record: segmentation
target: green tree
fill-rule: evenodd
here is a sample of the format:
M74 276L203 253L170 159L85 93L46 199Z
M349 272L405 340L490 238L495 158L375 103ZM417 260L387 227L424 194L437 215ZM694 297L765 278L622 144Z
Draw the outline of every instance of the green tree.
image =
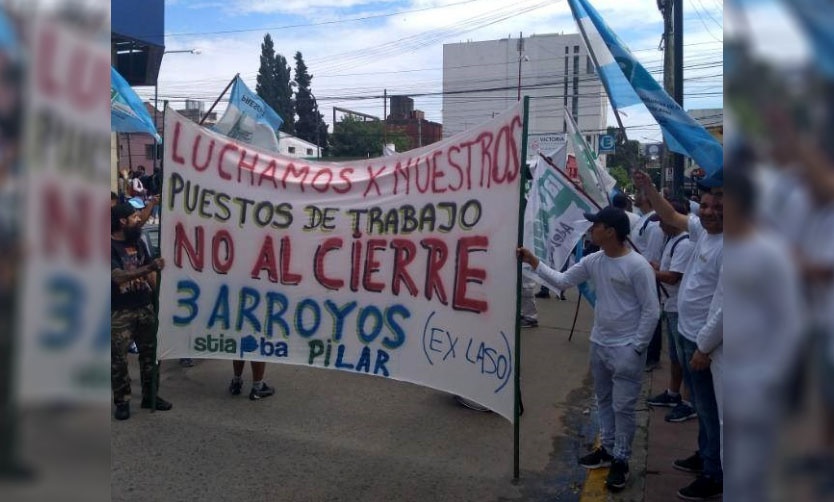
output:
M633 182L629 175L627 170L621 166L617 166L612 168L609 168L609 172L613 178L617 181L617 188L624 192L633 192Z
M269 106L273 108L284 121L280 130L293 135L295 131L295 113L290 84L291 76L291 70L285 57L275 52L274 45L271 36L267 33L261 46L260 65L257 77L256 92Z
M377 157L382 154L383 140L383 121L365 121L350 115L346 115L338 123L334 124L334 130L330 137L330 154L335 157L349 157L358 158ZM388 131L387 138L388 142L395 144L398 151L404 151L408 144L408 139L400 133Z
M327 125L324 121L324 116L319 113L317 102L311 90L311 83L313 76L309 74L301 52L295 52L295 81L297 85L295 93L295 102L298 119L295 125L296 136L300 138L323 147L327 146L328 140Z

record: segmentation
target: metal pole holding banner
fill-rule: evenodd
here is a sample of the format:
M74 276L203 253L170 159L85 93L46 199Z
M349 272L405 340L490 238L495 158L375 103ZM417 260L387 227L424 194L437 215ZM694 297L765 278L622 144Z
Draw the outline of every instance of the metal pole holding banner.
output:
M520 426L521 404L521 392L520 383L521 343L520 336L522 265L521 261L517 261L517 272L515 334L515 344L514 365L515 369L514 380L514 434L513 481L518 481L520 472ZM523 176L519 175L519 205L518 226L517 247L523 246L525 202L525 184ZM526 164L528 126L529 96L525 96L523 104L523 121L522 144L520 161L522 174Z
M218 97L211 106L204 116L199 120L199 125L202 125L213 110L234 83L239 76L239 73L236 74L227 85Z
M155 413L156 409L157 395L157 390L159 379L159 360L157 354L157 347L158 343L157 339L159 323L159 297L161 290L162 269L157 272L156 285L156 289L153 295L153 304L155 315L155 320L153 330L154 334L153 339L154 365L152 373L151 394L151 413ZM158 246L161 251L162 248L162 239L163 235L162 230L162 210L164 194L164 175L160 177L159 195L160 199L156 204L159 204L158 231ZM164 141L164 130L165 118L168 106L168 100L165 99L163 113L163 143Z

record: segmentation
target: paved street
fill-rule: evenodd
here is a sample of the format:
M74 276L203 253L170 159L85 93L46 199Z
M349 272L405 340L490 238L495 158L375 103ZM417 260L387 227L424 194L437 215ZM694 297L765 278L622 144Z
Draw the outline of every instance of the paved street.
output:
M539 300L540 328L522 331L522 372L525 412L521 424L521 479L517 485L512 483L513 431L511 424L495 414L472 411L458 406L450 395L415 385L370 377L284 365L268 365L267 381L278 389L275 396L259 402L249 401L245 395L233 397L226 390L231 373L231 362L202 360L193 368L180 368L175 360L163 363L161 395L174 403L174 410L152 414L135 406L130 421L112 423L112 499L125 501L176 500L579 500L585 473L575 462L578 452L589 444L589 376L587 372L588 333L592 313L583 301L574 341L567 342L577 295L571 292L566 303L555 299ZM251 380L248 366L244 375L247 387ZM130 374L137 375L134 355ZM138 382L134 380L134 395L138 395Z

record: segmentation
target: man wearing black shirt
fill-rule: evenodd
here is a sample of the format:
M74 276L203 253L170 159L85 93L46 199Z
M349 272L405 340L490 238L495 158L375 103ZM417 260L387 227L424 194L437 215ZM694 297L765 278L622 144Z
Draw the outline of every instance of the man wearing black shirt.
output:
M141 238L141 225L140 216L130 204L118 204L111 208L111 380L114 403L116 407L115 416L116 420L124 420L130 417L129 403L131 390L127 364L127 353L131 340L135 340L138 347L142 390L142 408L151 408L152 376L156 360L154 327L156 319L151 296L156 285L157 273L165 266L162 258L152 259ZM171 410L172 404L157 396L155 409L162 411Z

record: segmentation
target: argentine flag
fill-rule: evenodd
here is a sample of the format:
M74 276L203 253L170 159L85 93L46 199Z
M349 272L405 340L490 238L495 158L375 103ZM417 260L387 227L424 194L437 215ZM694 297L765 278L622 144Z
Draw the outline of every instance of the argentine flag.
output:
M723 146L677 104L631 53L625 45L605 23L595 9L585 0L567 0L589 50L594 57L599 74L613 107L619 109L642 102L648 109L660 126L669 150L691 157L707 173L701 184L709 186L720 186L723 181Z
M140 98L121 75L111 65L111 131L129 133L133 132L146 133L154 136L157 142L162 142L158 134L153 120Z

